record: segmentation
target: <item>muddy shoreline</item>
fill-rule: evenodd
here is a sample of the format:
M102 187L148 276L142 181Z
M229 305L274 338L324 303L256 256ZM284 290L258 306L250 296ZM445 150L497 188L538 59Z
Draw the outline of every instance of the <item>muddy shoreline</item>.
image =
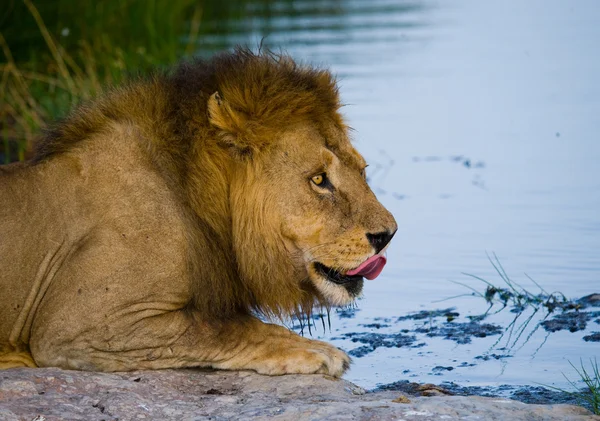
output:
M548 336L561 332L584 332L583 340L591 346L600 340L600 294L594 293L575 300L564 300L557 304L551 304L551 311L546 307L540 308L548 302L540 299L531 307L522 302L520 307L508 304L499 310L479 315L462 315L460 310L454 307L420 311L394 317L378 318L356 325L352 331L335 334L331 339L345 344L344 349L356 360L388 348L425 349L432 346L427 342L434 338L453 342L457 345L468 345L482 338L491 338L494 344L484 352L471 358L455 358L452 363L431 364L429 375L440 376L440 382L433 382L439 393L460 396L476 396L513 399L527 404L572 404L592 409L572 392L585 393L571 388L567 391L555 390L542 384L506 384L499 382L498 386L472 386L459 382L445 380L444 376L458 370L497 361L510 364L510 360L527 340L538 330L543 331ZM419 376L408 367L402 372L408 379L380 384L371 391L396 391L419 396L424 385L413 381L420 381ZM488 320L489 316L502 311L509 313L514 321L508 325L502 325ZM337 315L341 319L361 319L355 316L360 309L345 309ZM521 314L536 314L540 312L540 317L536 319ZM520 318L530 322L514 322ZM542 297L530 296L532 301ZM501 344L512 343L512 347ZM577 356L572 359L577 363ZM576 382L580 379L572 378Z
M578 405L590 410L589 405L584 404L571 393L557 391L546 388L542 386L534 386L526 385L522 386L508 385L506 384L492 387L478 386L464 386L451 382L443 382L430 389L424 388L422 384L415 383L405 380L376 387L372 392L383 391L397 391L416 396L430 396L434 390L433 394L444 394L452 396L478 396L492 398L507 398L529 404L540 404L544 405L561 404Z

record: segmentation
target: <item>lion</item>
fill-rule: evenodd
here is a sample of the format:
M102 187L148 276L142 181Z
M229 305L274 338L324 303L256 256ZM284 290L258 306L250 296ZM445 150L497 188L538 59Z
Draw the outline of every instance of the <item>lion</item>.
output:
M75 108L68 117L47 130L36 145L33 158L25 163L0 167L0 291L0 363L2 367L32 366L108 372L189 367L255 371L267 375L320 373L340 377L351 363L345 352L325 342L309 339L290 330L281 321L310 313L312 309L348 305L362 292L364 278L375 279L387 261L384 252L397 228L394 217L382 206L368 186L365 175L366 160L353 148L343 116L336 82L330 71L295 62L289 55L238 48L207 60L191 59L168 71L133 80Z

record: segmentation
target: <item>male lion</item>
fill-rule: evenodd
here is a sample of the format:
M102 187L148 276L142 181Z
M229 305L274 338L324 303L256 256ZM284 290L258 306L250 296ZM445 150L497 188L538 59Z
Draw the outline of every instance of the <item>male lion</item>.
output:
M310 313L312 306L348 305L361 291L364 277L374 279L386 263L382 253L397 228L394 218L377 200L365 181L365 161L349 143L348 129L338 111L340 103L334 79L329 72L294 63L289 57L240 49L205 60L181 64L174 72L132 82L74 110L72 114L45 134L29 163L0 167L0 366L54 366L69 369L112 371L200 366L224 369L251 369L263 374L322 373L340 377L350 364L347 354L326 343L301 337L285 328L259 320L258 316L278 318Z

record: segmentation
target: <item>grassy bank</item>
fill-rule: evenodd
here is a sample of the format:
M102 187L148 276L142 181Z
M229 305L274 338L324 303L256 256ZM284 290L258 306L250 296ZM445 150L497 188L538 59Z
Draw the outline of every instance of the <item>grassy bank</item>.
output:
M233 0L225 2L217 0L108 0L100 2L89 0L56 0L49 2L38 0L7 0L0 9L0 164L28 158L33 142L47 123L62 117L78 102L95 96L108 86L117 84L130 75L143 74L154 68L170 65L181 58L204 50L202 39L204 34L227 33L232 30L227 25L244 18L246 7L251 0Z
M30 0L12 1L11 7L2 18L0 29L0 49L4 57L0 65L0 131L2 139L0 150L1 163L26 159L30 153L35 138L47 123L65 115L72 106L81 101L96 96L106 86L117 84L130 73L145 73L151 68L172 63L183 55L192 53L198 36L203 9L201 4L192 0L103 2L97 3L64 1L52 2L51 7L45 2L40 2L39 6Z

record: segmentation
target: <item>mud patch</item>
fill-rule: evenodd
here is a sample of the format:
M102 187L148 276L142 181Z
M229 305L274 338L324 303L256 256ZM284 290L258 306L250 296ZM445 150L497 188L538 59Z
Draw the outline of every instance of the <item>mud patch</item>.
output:
M371 323L369 324L359 324L359 326L369 328L379 329L384 328L390 327L392 325L385 323Z
M354 343L360 343L364 345L347 351L351 356L359 358L369 354L379 348L400 348L404 347L419 348L428 345L422 341L417 343L419 334L430 338L441 338L453 341L459 344L470 344L473 338L485 338L489 336L501 334L504 330L501 326L472 320L467 322L454 322L461 315L453 308L433 310L425 310L403 316L397 317L395 322L420 321L426 321L420 325L411 325L412 329L395 329L395 332L387 333L374 332L371 330L394 330L394 326L389 319L363 324L358 326L370 329L370 332L354 332L346 333L331 339L336 340L349 340Z
M600 342L600 332L592 332L592 334L590 335L584 336L583 339L587 342Z
M458 344L467 344L471 343L472 338L484 338L488 336L501 334L504 330L501 326L496 325L472 321L464 323L447 322L440 326L422 327L415 329L415 332L424 333L429 337L441 337L445 339L454 341Z
M579 405L582 403L577 398L570 393L552 390L541 386L523 386L503 385L496 387L464 387L451 382L446 382L441 384L442 387L457 395L468 396L472 395L510 398L522 402L530 404L568 404Z
M438 373L446 371L450 371L454 370L454 367L450 366L437 366L432 369L432 372L436 373L436 372Z
M594 293L583 297L578 300L578 303L584 307L600 307L600 294L598 293Z
M477 386L462 386L452 382L443 382L437 387L449 394L461 396L475 396L507 398L530 404L566 404L586 406L582 404L581 400L570 393L552 390L541 386L525 386L503 385L493 387ZM424 386L418 383L410 382L406 380L379 386L372 391L398 391L413 396L424 396Z
M396 318L396 322L417 321L427 321L422 325L413 325L411 329L398 329L392 333L366 332L351 332L332 339L337 340L349 340L354 343L360 343L365 345L347 351L351 356L360 358L372 352L378 348L400 348L404 347L417 348L427 346L425 342L417 342L417 335L423 335L430 338L441 338L454 341L458 344L470 344L473 338L484 338L489 336L501 334L504 329L500 326L488 323L482 323L472 320L468 322L454 322L461 315L453 308L433 310L426 310ZM383 322L378 322L364 324L359 326L374 330L394 328L388 319Z
M512 355L501 355L493 353L492 354L488 354L484 355L476 356L475 359L484 361L488 361L493 359L495 360L499 360L512 357Z
M333 339L349 339L355 343L361 343L366 345L348 351L348 354L355 357L362 357L372 352L376 349L381 347L390 348L410 347L415 348L425 346L425 343L415 344L417 338L413 335L408 335L401 333L391 334L387 334L368 332L352 332L344 334L341 337Z
M414 313L408 314L410 315L401 316L396 319L397 322L409 320L424 320L437 318L442 317L446 318L448 322L452 321L460 315L453 306L452 308L441 309L435 310L424 310Z
M593 312L571 311L556 315L552 319L541 322L541 324L545 330L552 333L563 330L567 330L571 332L577 332L586 329L588 323L594 318L600 316L600 312L595 311Z

